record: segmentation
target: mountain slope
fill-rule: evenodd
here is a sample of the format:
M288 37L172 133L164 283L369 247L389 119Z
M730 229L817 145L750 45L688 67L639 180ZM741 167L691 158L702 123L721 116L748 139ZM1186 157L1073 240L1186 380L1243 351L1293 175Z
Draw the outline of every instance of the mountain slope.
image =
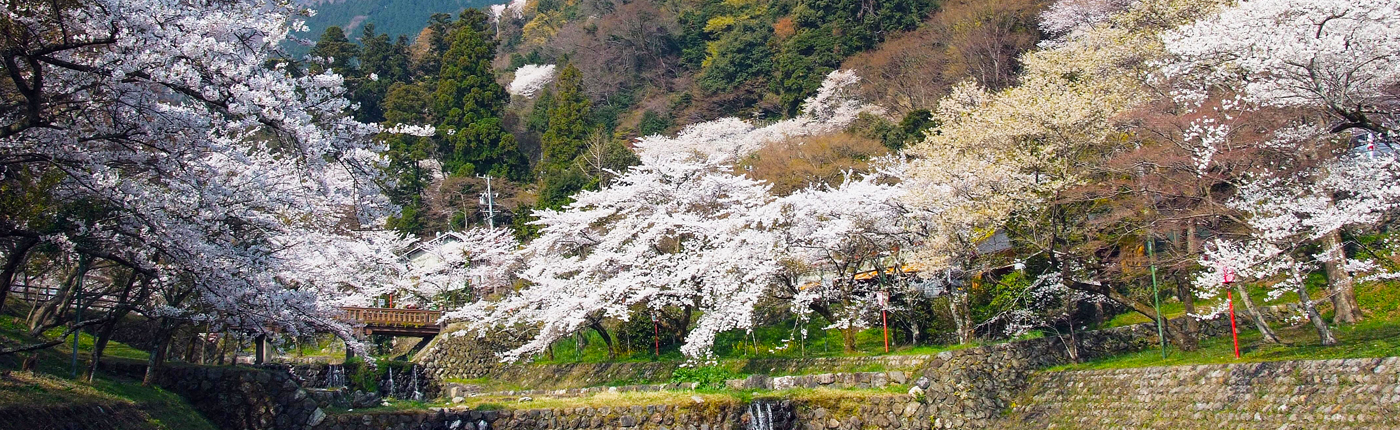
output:
M329 26L340 26L351 39L357 39L365 23L373 24L377 33L386 33L393 37L406 34L411 40L426 26L429 17L436 13L446 13L454 15L466 8L480 8L497 2L489 0L334 0L303 2L306 6L316 11L315 16L306 19L310 31L298 36L314 40Z

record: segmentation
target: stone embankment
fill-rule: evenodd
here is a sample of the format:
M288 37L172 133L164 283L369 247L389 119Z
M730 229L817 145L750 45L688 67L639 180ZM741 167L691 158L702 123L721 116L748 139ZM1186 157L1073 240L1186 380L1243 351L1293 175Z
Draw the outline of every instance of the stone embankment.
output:
M780 399L756 399L750 403L703 401L687 401L681 404L611 407L606 406L479 411L448 409L424 411L393 411L338 415L327 419L317 430L354 430L407 429L441 430L614 429L645 430L852 430L870 429L893 430L927 430L926 407L910 396L890 394L861 397L806 400Z
M1138 428L1180 429L1201 428L1260 429L1293 429L1400 428L1400 357L1381 359L1301 361L1051 372L1038 373L1031 378L1030 389L1016 400L1009 416L992 426L1000 428L1048 429L1064 428L1081 429Z
M828 373L810 375L795 375L772 377L762 374L755 374L744 378L726 380L726 387L735 390L781 390L799 388L868 389L906 385L909 379L907 372L897 370L888 372ZM548 390L516 390L488 391L478 384L449 382L442 384L442 391L448 399L463 397L487 395L499 396L554 397L580 397L606 393L680 391L695 390L697 383L640 384L633 385L589 387Z

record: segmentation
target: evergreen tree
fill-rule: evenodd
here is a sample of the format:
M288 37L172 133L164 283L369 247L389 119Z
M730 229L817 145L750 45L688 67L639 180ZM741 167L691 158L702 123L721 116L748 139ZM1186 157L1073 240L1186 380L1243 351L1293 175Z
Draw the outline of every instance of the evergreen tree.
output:
M366 23L360 38L362 46L359 61L360 74L364 75L356 91L351 95L351 100L359 104L359 109L356 113L356 119L365 122L382 122L386 119L381 104L393 84L400 82L408 82L411 78L409 67L409 58L406 38L401 36L396 43L392 42L388 34L376 34L374 25Z
M386 189L386 194L391 202L402 207L401 213L388 220L387 227L409 234L423 234L426 224L423 195L434 173L424 168L423 161L433 159L434 145L430 138L398 134L385 134L382 139L389 148L385 153L389 162L386 168L386 174L394 184ZM399 82L393 84L384 100L385 122L391 124L428 122L429 95L421 85Z
M560 73L556 85L556 91L552 98L548 113L548 127L542 137L541 143L543 155L540 165L545 172L562 170L570 165L586 145L585 139L591 131L593 125L588 122L591 116L591 103L584 94L581 79L581 72L572 64L567 64Z
M526 116L525 125L528 130L539 133L543 133L549 130L549 112L553 105L553 93L551 89L545 87L536 99L530 113Z
M336 73L348 78L355 76L353 62L359 55L359 46L349 41L340 27L332 26L326 29L310 52L311 56L320 57L330 62L328 64L314 63L310 68L313 73L323 73L327 66Z
M421 35L426 37L426 41L421 38L414 45L421 43L426 45L422 56L416 65L419 74L425 76L437 76L442 66L442 57L448 49L451 42L449 36L453 25L451 15L444 13L436 13L430 17L427 26Z
M452 43L442 58L442 65L432 99L432 109L438 120L438 130L441 138L439 152L445 170L455 175L468 175L482 173L522 180L528 175L526 160L516 146L515 138L504 129L501 116L509 96L495 80L491 64L496 48L495 41L487 38L489 29L486 16L480 11L468 8L452 27L449 37Z

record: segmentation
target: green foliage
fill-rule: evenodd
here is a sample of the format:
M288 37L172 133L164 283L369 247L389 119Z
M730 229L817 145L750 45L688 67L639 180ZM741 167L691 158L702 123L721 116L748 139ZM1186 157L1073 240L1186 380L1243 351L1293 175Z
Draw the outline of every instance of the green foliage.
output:
M773 67L772 51L768 46L768 41L772 35L771 27L750 21L744 21L712 44L713 55L710 63L699 76L698 81L701 88L711 92L727 91L742 83L752 80L761 80L770 74Z
M554 100L553 91L549 88L545 88L540 93L536 99L531 110L525 119L525 125L527 130L533 131L539 133L543 133L549 129L549 113L554 104Z
M516 207L513 211L514 215L511 219L511 223L510 227L516 240L522 242L526 242L539 236L540 227L531 223L539 218L532 214L533 209L528 206L522 205Z
M539 196L537 207L542 208L559 209L571 202L573 194L588 187L593 181L576 168L567 167L556 171L546 171L541 177Z
M664 133L674 125L673 119L669 116L663 116L651 110L646 110L643 115L638 126L638 133L642 136L646 136Z
M356 71L353 67L354 60L359 56L359 46L349 41L340 27L330 26L324 31L310 52L312 56L320 57L324 61L330 61L327 63L316 62L311 65L310 69L313 74L318 74L324 71L327 67L334 72L343 76L353 76Z
M839 65L844 56L838 47L842 40L832 34L831 29L801 30L794 36L783 43L781 51L775 59L775 78L770 84L771 90L780 95L783 111L789 115L797 114L802 102L816 92L825 76Z
M438 121L440 141L438 148L444 170L459 175L486 173L522 181L528 174L526 160L516 147L515 138L505 130L500 117L509 98L506 92L496 83L491 65L495 50L495 43L485 35L488 30L487 18L479 10L463 11L460 19L451 26L450 45L442 58L442 65L432 98L432 109Z
M423 210L423 195L433 173L424 169L420 162L435 158L435 144L430 138L396 134L387 134L380 137L388 147L385 155L388 160L385 170L386 176L393 180L393 186L385 188L385 193L391 202L402 207L402 212L389 218L387 227L409 234L422 234L426 227ZM392 124L429 122L428 110L429 98L427 91L420 85L397 82L390 87L383 103L385 122Z
M688 367L681 367L674 370L670 380L671 383L698 383L697 388L701 389L718 390L726 388L725 381L729 379L735 379L741 376L736 373L719 365L710 365L712 366Z
M582 75L578 68L571 64L566 64L560 73L556 82L554 95L548 111L548 126L542 137L541 144L543 154L539 169L547 174L557 174L569 166L586 145L585 139L592 130L591 118L591 103L583 92Z
M914 143L923 140L929 130L940 125L940 123L932 117L932 113L927 109L917 109L908 113L901 121L899 125L900 129L903 134L903 139L900 143L899 147L891 147L892 150L897 150L906 145ZM892 145L887 142L887 146Z
M411 81L411 74L406 37L401 36L393 43L388 34L376 34L374 24L366 24L360 38L363 47L359 62L360 76L353 83L350 99L359 105L354 118L364 122L384 122L386 119L382 102L394 84Z
M1018 305L1017 301L1031 284L1031 280L1021 271L1014 271L1003 276L994 282L979 283L970 291L971 312L974 321L985 321L1003 312L1015 309Z
M938 122L932 119L929 111L925 109L918 109L908 113L897 125L881 117L862 112L847 130L852 133L865 137L878 140L887 148L892 151L898 151L909 145L922 141L929 129L937 126Z

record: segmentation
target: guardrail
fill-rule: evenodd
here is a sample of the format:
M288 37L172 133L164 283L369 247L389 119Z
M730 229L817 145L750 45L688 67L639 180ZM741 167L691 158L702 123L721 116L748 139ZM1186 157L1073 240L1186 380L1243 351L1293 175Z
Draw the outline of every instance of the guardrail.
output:
M10 293L9 297L14 297L29 303L35 304L45 302L52 299L57 293L60 288L54 287L36 286L19 284L15 284L10 286ZM118 303L115 297L83 295L82 299L84 304L89 308L106 310L115 307Z
M343 307L347 318L364 324L369 327L379 326L384 327L437 327L442 311L409 309L379 308Z

